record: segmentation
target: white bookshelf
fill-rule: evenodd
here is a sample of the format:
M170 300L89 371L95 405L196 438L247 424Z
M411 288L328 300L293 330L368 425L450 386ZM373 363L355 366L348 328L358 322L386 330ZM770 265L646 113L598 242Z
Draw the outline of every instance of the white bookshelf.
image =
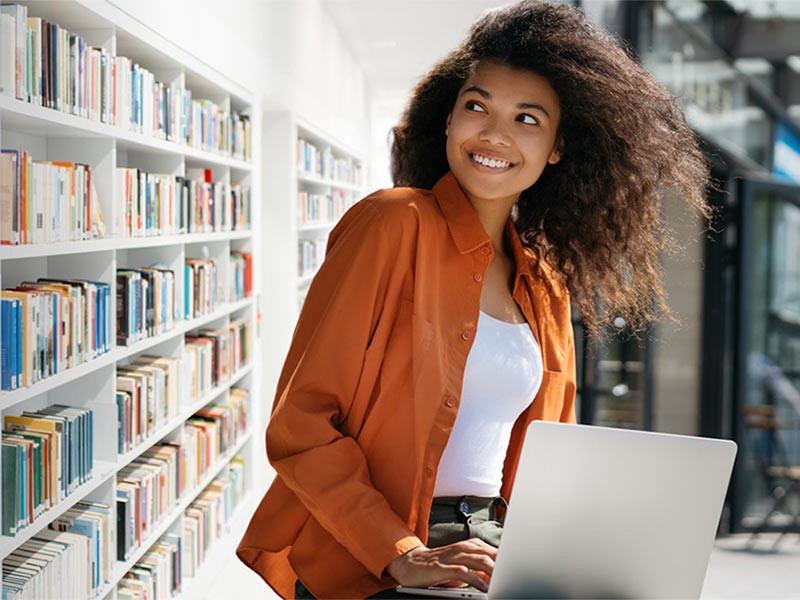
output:
M261 134L259 101L254 94L198 60L106 0L17 1L28 7L28 16L42 17L84 37L94 47L103 47L113 55L126 56L151 71L160 82L179 82L197 98L207 98L228 111L249 115L252 126L252 157L246 160L148 136L111 125L35 105L0 94L0 147L27 150L34 160L62 160L89 164L108 231L106 238L83 241L0 247L0 286L5 289L38 277L75 278L100 281L110 284L110 352L18 390L0 392L0 418L58 403L94 409L94 461L91 479L14 536L0 536L0 559L4 558L78 502L85 499L110 505L116 515L116 474L157 442L179 439L187 419L210 402L226 398L232 386L247 388L250 394L249 430L209 468L196 487L188 491L149 531L144 542L127 561L116 561L112 577L97 597L115 600L117 582L165 531L181 531L184 511L211 480L224 470L234 455L244 456L248 501L242 502L235 516L237 524L246 520L262 478L263 445L253 433L261 430L261 370L253 367L261 361L258 338L262 246L260 230ZM178 414L149 435L139 446L125 453L117 452L116 369L143 354L182 357L185 336L197 330L222 328L235 319L249 320L249 363L197 400L190 399L187 386L183 384ZM184 175L189 168L213 169L214 180L251 187L251 228L244 230L128 238L121 236L122 204L114 198L115 167L136 167L148 172ZM217 262L219 302L213 312L193 319L176 320L173 329L127 346L116 345L116 269L162 264L176 272L176 301L183 306L183 259L208 256ZM251 297L236 301L228 289L229 253L234 250L253 253L253 288ZM237 527L231 527L230 539L216 541L223 548L235 547ZM218 552L210 555L221 561L230 558Z
M302 119L295 119L292 135L295 145L291 198L293 206L292 221L298 244L297 276L298 304L301 305L307 288L314 276L324 255L324 249L330 231L344 212L364 196L365 162L359 153ZM312 145L324 156L329 157L329 161L336 161L348 165L348 169L339 169L313 166L311 171L305 169L303 159L297 146L299 139ZM303 192L334 199L335 208L304 219L298 196ZM301 246L305 243L317 244L320 249L317 258L309 263L303 260Z

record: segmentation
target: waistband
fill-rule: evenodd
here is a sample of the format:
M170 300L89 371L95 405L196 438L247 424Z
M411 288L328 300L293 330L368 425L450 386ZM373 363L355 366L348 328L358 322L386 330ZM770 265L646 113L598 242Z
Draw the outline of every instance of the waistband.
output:
M501 497L454 496L450 497L435 497L432 502L432 507L451 507L455 509L460 513L467 514L488 508L492 509L498 506L506 507L508 503Z

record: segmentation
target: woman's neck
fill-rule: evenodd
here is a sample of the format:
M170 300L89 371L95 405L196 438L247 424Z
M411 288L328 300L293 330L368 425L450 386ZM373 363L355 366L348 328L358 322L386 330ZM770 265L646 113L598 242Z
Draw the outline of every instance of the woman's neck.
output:
M505 251L504 238L505 227L507 223L516 200L514 199L481 200L477 199L470 199L470 202L476 212L479 219L491 241L496 255L497 254Z

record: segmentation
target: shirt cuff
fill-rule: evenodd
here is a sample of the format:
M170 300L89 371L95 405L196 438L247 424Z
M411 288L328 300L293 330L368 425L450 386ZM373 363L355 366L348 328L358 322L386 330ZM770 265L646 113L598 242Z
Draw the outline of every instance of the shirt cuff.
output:
M388 581L393 580L387 571L388 565L396 558L403 555L416 548L424 545L422 541L416 536L408 536L397 541L387 552L375 557L377 559L371 562L367 567L377 578L383 581Z

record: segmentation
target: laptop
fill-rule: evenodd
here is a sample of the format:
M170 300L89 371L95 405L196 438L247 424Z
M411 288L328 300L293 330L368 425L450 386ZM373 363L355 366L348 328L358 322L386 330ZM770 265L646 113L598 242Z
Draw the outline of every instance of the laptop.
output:
M396 588L400 592L423 596L462 598L699 598L702 587L737 449L733 441L581 425L535 421L528 427L488 594L473 588Z

